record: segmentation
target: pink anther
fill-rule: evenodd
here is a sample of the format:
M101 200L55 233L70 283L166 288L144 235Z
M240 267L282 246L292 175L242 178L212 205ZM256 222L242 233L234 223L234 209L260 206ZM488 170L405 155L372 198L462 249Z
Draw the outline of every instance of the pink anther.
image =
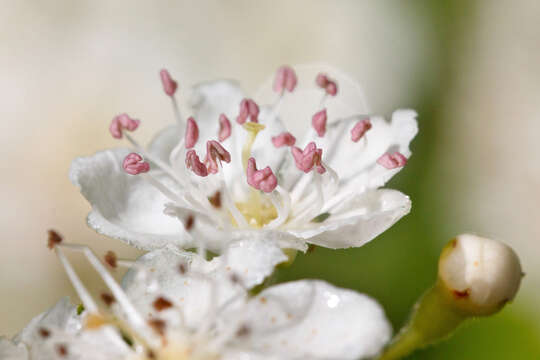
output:
M338 90L336 82L327 77L327 75L321 73L317 75L316 80L316 84L321 88L325 89L325 90L328 95L334 96L336 95Z
M296 138L289 132L282 132L282 133L271 138L273 145L278 148L284 146L292 146L296 143Z
M176 91L178 86L176 81L172 79L172 78L169 73L165 68L160 71L160 75L164 91L168 96L173 96Z
M399 152L395 152L391 154L390 153L386 153L380 157L377 161L377 163L388 169L394 169L399 167L403 167L407 162L407 158L402 154Z
M196 150L189 150L186 154L186 158L185 163L187 168L192 170L195 174L199 176L204 177L208 175L208 171L206 167L200 160L198 156L195 151Z
M255 158L251 157L248 161L247 168L247 180L248 184L256 189L260 190L264 192L269 193L273 191L277 186L277 179L273 172L269 166L261 170L257 170Z
M320 111L313 115L312 120L312 125L313 127L316 131L319 137L323 137L326 133L327 113L326 109L324 109Z
M293 92L297 84L297 77L294 70L289 66L282 66L277 70L275 80L273 86L273 91L280 93L285 89L290 92Z
M205 163L208 169L208 172L214 174L218 172L219 168L217 160L223 161L230 164L231 158L230 153L218 142L214 140L207 141L207 152L205 160Z
M125 158L123 162L123 168L128 174L135 175L148 172L150 169L149 163L144 161L140 155L136 153L129 153Z
M363 137L366 132L372 128L372 125L369 119L365 119L358 121L355 125L351 130L351 139L353 142L357 142Z
M250 121L258 123L259 108L257 104L251 99L243 99L240 104L240 109L239 114L236 120L239 124L244 124L249 117Z
M218 138L220 142L222 142L231 136L231 124L229 120L225 114L221 114L219 117L219 129Z
M140 120L130 118L126 113L124 113L114 117L110 125L109 130L112 136L117 139L121 139L123 134L123 130L133 131L136 130L140 123Z
M193 117L188 117L187 122L185 134L185 145L186 149L189 149L194 147L198 139L199 135L199 130L196 122Z
M307 173L311 171L314 167L319 174L323 174L326 170L322 164L322 149L316 147L315 142L310 142L303 151L297 147L292 147L291 151L295 161L297 168Z

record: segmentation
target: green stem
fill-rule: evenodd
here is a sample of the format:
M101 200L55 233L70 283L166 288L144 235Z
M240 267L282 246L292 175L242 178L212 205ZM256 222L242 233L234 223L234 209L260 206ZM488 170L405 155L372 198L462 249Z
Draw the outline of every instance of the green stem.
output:
M415 350L437 342L449 336L468 316L459 312L450 302L441 284L438 282L423 295L415 306L411 317L407 324L401 330L378 360L391 360L400 359L410 354Z

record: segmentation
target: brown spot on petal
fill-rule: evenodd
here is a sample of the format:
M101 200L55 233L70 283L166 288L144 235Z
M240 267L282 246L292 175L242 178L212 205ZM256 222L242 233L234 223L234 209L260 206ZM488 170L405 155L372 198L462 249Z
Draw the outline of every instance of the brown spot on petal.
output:
M185 274L187 271L187 269L186 264L182 263L178 265L178 270L181 274Z
M63 239L56 231L52 230L48 230L48 242L47 244L48 248L52 250L57 244L61 243Z
M171 302L163 297L161 296L160 295L153 303L153 307L158 311L162 311L169 308L173 306L172 302Z
M57 344L56 347L56 352L57 352L59 356L64 357L68 354L68 352L67 348L65 344Z
M262 297L261 296L260 301L262 304L266 304L267 303L267 299L264 297Z
M105 262L112 268L116 268L117 266L117 258L116 254L112 251L108 251L105 255L104 258Z
M185 226L186 231L190 231L193 227L195 222L195 219L193 215L189 215L186 219L184 226Z
M468 298L470 295L470 289L466 289L462 291L457 290L453 290L452 292L455 298L459 299Z
M236 334L237 337L244 337L249 335L251 331L251 329L246 325L244 324L240 326L237 331Z
M44 338L48 338L51 334L51 333L48 329L41 327L43 328L39 328L38 332L41 337Z
M457 239L453 239L451 242L452 247L455 248L457 245Z
M148 323L153 329L155 331L160 335L163 336L165 332L166 324L167 323L163 320L159 319L152 319L148 320Z
M208 197L209 202L216 208L218 209L221 208L222 204L221 197L221 193L220 191L216 191L214 195L210 197Z

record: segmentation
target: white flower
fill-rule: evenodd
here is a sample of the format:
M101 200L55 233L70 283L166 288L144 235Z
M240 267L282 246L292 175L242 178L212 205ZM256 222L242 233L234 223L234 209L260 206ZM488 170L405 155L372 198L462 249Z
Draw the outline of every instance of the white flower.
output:
M272 105L258 106L252 99L247 99L235 82L217 81L194 86L190 101L193 117L184 122L174 96L176 85L169 77L162 78L166 92L172 99L178 123L161 131L146 150L127 133L137 128L139 122L124 114L116 117L111 125L111 133L117 138L123 135L132 143L132 149L107 150L90 157L78 158L73 163L69 176L93 206L87 221L98 232L123 240L142 249L154 249L169 245L184 247L202 246L192 239L205 239L204 246L218 251L229 241L246 238L270 238L284 248L306 249L309 243L331 248L359 247L374 238L410 211L410 199L398 191L378 189L404 166L411 153L408 145L417 132L416 113L411 110L397 110L389 123L379 116L366 115L368 111L359 85L337 70L327 67L300 67L298 79L291 68L284 67L279 70L274 83L277 99ZM286 121L304 119L308 131L303 140L294 146L296 139L283 127L282 118ZM270 80L258 93L263 94L273 86ZM178 224L178 219L190 228L187 232Z
M237 246L210 261L203 260L198 254L170 249L156 250L145 255L132 264L120 287L101 263L87 247L57 242L52 245L86 308L80 316L65 299L47 313L36 318L12 341L0 340L0 355L6 356L13 354L12 359L99 359L221 360L354 359L376 356L390 338L391 328L380 306L371 298L350 290L340 289L321 281L297 281L269 287L256 296L250 296L246 288L256 285L273 270L273 264L264 265L264 251ZM112 292L104 298L109 310L100 309L71 266L64 253L68 249L83 252ZM240 266L233 261L239 254L243 260L250 255L257 256ZM115 266L128 265L126 260L106 261Z

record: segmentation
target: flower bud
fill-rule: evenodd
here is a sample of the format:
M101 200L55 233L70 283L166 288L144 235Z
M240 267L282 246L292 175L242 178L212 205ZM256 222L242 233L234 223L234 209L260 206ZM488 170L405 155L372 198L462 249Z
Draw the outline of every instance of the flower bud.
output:
M522 276L522 271L519 259L515 252L508 246L498 241L469 234L465 234L457 237L448 243L442 252L439 261L439 273L438 277L443 289L448 291L448 296L453 298L453 305L471 315L490 315L498 311L508 302L514 298L519 288Z

